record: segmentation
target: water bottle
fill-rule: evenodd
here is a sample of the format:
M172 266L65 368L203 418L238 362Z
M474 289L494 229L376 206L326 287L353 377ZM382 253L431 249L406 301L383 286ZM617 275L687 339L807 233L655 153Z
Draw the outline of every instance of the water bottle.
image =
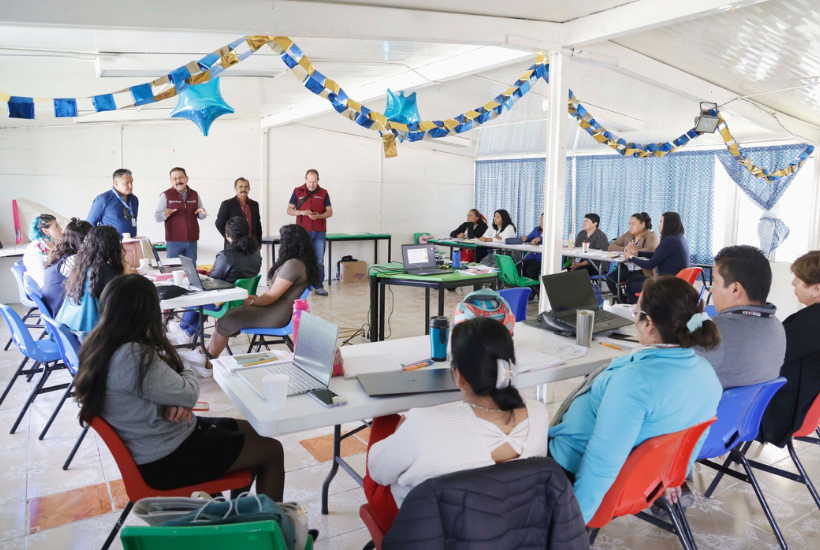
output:
M310 312L308 301L300 298L294 301L293 308L293 314L292 318L293 330L292 338L295 350L298 335L299 325L302 311Z
M452 252L452 268L455 269L459 269L461 266L461 253L460 249L454 249Z
M447 357L447 348L449 336L449 319L443 315L439 317L431 317L430 322L431 356L434 361L446 361Z

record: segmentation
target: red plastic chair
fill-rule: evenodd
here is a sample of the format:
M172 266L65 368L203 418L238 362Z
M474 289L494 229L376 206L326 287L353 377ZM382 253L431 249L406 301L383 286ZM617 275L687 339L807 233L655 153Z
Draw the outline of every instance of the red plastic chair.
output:
M381 528L373 515L372 510L369 504L365 504L360 507L359 513L361 518L368 530L372 540L365 546L363 550L381 550L382 542L383 539L386 534Z
M694 286L694 284L702 272L702 268L698 267L690 267L682 270L677 273L676 277L687 281L690 285ZM640 296L641 293L635 293L635 296ZM702 300L703 291L701 293L701 298Z
M675 277L686 280L689 284L693 286L697 279L702 273L702 268L698 267L692 267L681 270Z
M112 454L122 475L124 485L129 501L104 544L101 550L107 550L110 546L128 515L133 507L134 503L143 498L152 497L189 497L194 491L203 491L209 494L219 493L223 491L243 488L251 485L252 479L250 470L243 470L227 474L218 479L197 485L168 490L160 490L152 488L145 482L138 468L126 446L109 424L100 417L95 417L89 425L99 434Z
M820 496L798 457L793 445L794 440L820 445L820 394L817 394L800 428L793 434L792 439L787 444L787 448L794 464L800 474L794 473L752 460L747 461L754 468L806 485L819 510L820 508ZM750 443L741 451L745 454L750 447ZM808 437L812 435L816 437Z
M705 431L717 418L712 419L675 433L658 436L644 442L632 451L612 486L606 494L596 513L586 526L590 529L590 544L593 544L599 530L615 518L630 515L635 515L655 525L677 534L685 550L695 548L685 518L663 496L664 489L682 486L685 480L690 459L697 441ZM672 522L670 525L642 511L654 503L666 510Z

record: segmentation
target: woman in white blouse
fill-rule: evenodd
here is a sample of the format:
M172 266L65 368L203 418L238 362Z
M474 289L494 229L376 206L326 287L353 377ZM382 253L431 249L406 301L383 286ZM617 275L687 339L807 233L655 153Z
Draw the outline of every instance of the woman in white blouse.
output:
M501 241L508 238L512 238L516 236L516 228L512 221L509 213L503 209L495 211L491 228L479 240L486 242Z
M452 375L462 394L462 402L448 406L410 410L405 418L398 419L396 415L374 419L367 462L368 472L365 481L365 493L378 522L386 531L392 524L398 509L409 492L425 480L453 472L484 467L521 458L546 456L549 418L545 405L535 400L523 400L515 386L512 370L515 360L513 340L505 326L494 319L480 317L457 324L452 335ZM383 439L384 423L397 424L395 432Z
M45 264L60 238L62 234L62 230L54 215L42 214L32 221L29 231L30 244L26 247L23 257L23 261L27 274L31 276L42 289L44 284Z

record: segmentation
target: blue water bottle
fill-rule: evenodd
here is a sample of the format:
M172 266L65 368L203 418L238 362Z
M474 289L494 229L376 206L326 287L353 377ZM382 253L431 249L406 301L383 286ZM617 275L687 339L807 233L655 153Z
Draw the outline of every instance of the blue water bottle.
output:
M452 268L455 269L459 269L461 266L461 253L460 249L454 249L452 252Z
M447 361L447 350L449 335L449 319L443 315L438 317L431 317L430 322L431 356L434 361Z

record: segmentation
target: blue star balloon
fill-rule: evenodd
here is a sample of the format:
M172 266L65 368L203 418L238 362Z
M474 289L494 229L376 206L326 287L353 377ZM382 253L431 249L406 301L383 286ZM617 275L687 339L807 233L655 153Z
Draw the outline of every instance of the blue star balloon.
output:
M204 136L208 136L209 128L215 119L225 114L230 114L236 112L224 100L221 94L219 86L219 78L215 78L205 83L187 87L179 96L178 104L171 114L172 118L187 118L196 124Z
M416 93L414 92L405 98L403 90L398 96L388 88L387 95L387 101L384 115L388 120L405 124L417 123L421 121L417 106Z

